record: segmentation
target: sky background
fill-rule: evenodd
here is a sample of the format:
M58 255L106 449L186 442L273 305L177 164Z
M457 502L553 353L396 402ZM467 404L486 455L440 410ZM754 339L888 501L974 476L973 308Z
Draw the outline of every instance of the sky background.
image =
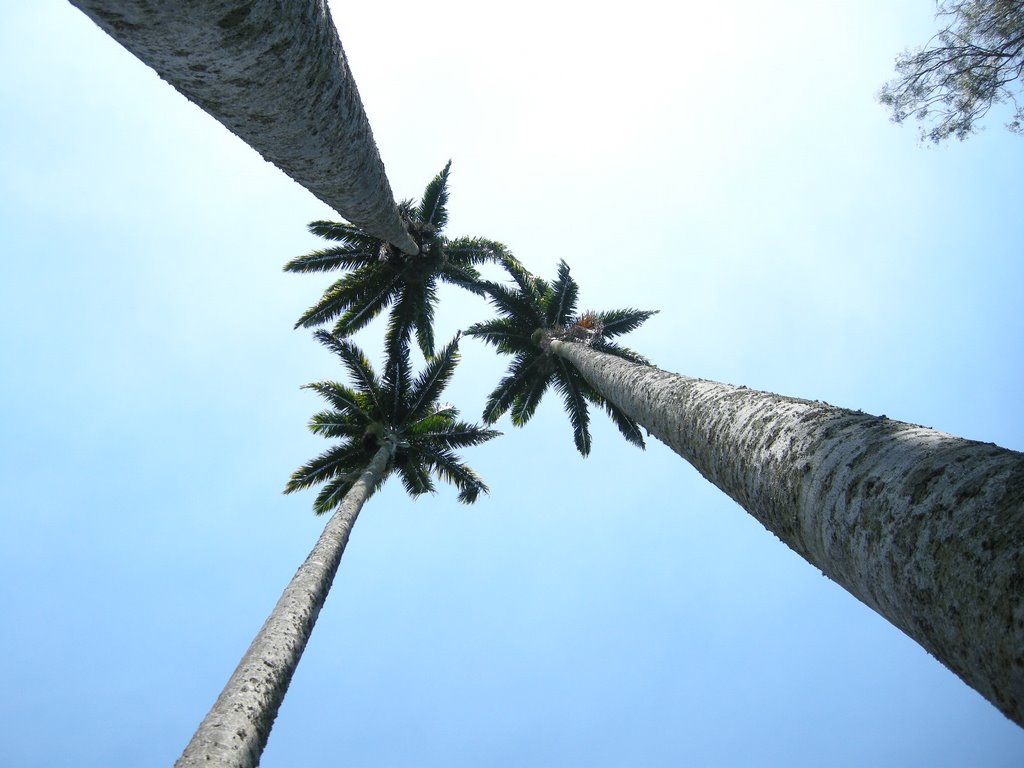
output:
M544 278L565 258L581 286L581 308L658 308L662 312L624 340L667 370L848 406L1022 451L1022 139L1006 132L994 112L981 135L937 149L919 145L915 126L893 126L873 98L901 48L925 42L936 29L930 0L711 4L520 2L511 10L443 0L427 4L332 3L332 9L396 196L411 199L452 158L449 234L497 238ZM282 273L284 262L319 246L304 225L333 213L194 106L64 2L0 0L0 351L0 628L0 765L167 766L175 760L324 525L310 510L313 493L281 495L290 472L328 446L304 427L321 402L301 384L345 375L336 361L293 322L333 278ZM1024 763L1024 732L892 626L808 565L657 441L640 453L595 413L593 455L580 459L557 399L545 400L531 425L464 454L492 489L475 507L459 506L450 487L412 502L394 479L366 506L264 753L265 766L1015 766ZM507 362L469 338L448 397L474 420ZM483 300L444 292L437 340L492 314ZM381 324L356 339L379 362Z

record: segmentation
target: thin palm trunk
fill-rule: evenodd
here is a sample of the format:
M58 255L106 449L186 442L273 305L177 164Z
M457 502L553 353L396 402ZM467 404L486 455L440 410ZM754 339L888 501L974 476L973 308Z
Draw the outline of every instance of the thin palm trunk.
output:
M805 559L908 635L1018 724L1024 726L1024 454L857 411L679 375L622 360L577 343L551 341L551 352L571 362L595 389L675 451Z
M312 0L174 2L167 0L70 0L98 26L188 98L351 223L413 255L419 251L402 222L359 95L326 3Z
M179 768L202 766L206 768L249 768L258 764L277 713L331 586L354 523L363 505L386 468L394 449L393 443L387 442L377 453L327 524L318 541L283 593L276 606L255 638L218 698L175 765Z

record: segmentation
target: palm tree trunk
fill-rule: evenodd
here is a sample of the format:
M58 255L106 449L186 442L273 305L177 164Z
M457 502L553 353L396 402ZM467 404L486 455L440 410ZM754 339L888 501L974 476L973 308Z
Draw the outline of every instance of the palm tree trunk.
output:
M338 36L325 2L312 0L209 0L205 2L174 2L170 0L70 0L97 25L189 99L351 223L413 255L418 252L401 219L361 101Z
M922 427L832 406L688 377L632 363L577 343L552 341L551 352L572 363L599 392L671 448L810 563L907 634L1019 725L1024 726L1024 454L993 445L970 441Z
M384 472L394 450L393 443L387 442L376 454L329 521L314 548L294 576L213 706L200 725L175 766L179 768L202 766L206 768L249 768L257 766L279 708L331 586L354 523L363 505Z

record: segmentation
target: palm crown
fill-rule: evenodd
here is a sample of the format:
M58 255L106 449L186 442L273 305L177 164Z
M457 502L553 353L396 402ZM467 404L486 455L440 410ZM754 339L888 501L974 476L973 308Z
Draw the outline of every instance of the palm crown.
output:
M340 438L340 442L294 472L284 492L288 493L325 482L313 505L318 515L336 508L381 447L389 443L393 454L383 475L378 479L378 488L393 471L398 473L411 496L434 491L431 472L459 488L458 500L469 504L488 489L478 475L454 454L459 448L481 444L501 433L457 420L456 408L438 403L439 397L450 380L459 359L457 337L427 362L421 374L413 380L407 344L390 353L383 376L379 378L362 352L352 343L323 330L316 332L316 339L339 356L354 383L352 388L330 380L306 385L325 398L332 408L313 415L309 427L315 433L330 438Z
M501 262L514 282L513 287L487 281L485 289L501 317L471 326L466 333L492 344L500 351L514 356L506 375L488 397L483 417L487 423L494 423L510 408L513 425L522 426L531 418L548 387L552 387L561 394L574 431L574 441L581 454L587 455L591 449L588 403L603 407L627 440L643 449L644 441L636 422L599 394L571 363L552 353L551 340L581 342L597 350L639 363L648 363L642 356L609 340L636 328L656 312L631 309L576 313L579 286L571 277L567 263L560 262L556 281L550 283L532 275L509 255Z
M288 262L283 269L292 272L314 272L344 269L350 271L327 289L320 300L300 317L295 326L313 327L334 321L333 332L340 337L349 336L367 324L385 308L392 306L388 335L388 349L395 349L404 344L414 328L420 349L428 357L434 353L433 321L438 279L482 295L481 277L475 265L500 260L505 251L503 244L481 238L459 238L450 240L441 234L447 220L449 162L428 185L418 206L407 200L398 205L408 230L419 248L419 254L410 255L350 224L325 221L314 221L308 226L312 233L337 242L337 246L316 251Z

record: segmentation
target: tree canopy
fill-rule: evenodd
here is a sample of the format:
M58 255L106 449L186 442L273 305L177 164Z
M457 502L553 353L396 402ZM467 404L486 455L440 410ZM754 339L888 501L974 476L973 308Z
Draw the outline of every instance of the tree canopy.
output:
M389 442L393 451L385 472L377 483L382 484L393 471L398 473L407 492L414 496L434 491L431 472L459 488L458 501L472 504L487 487L475 472L461 461L454 451L488 441L500 433L457 420L458 410L438 401L459 362L457 337L430 359L414 381L410 364L408 344L402 344L388 356L383 376L378 376L361 350L350 342L322 330L316 332L317 340L337 355L350 375L354 388L330 380L306 385L326 399L331 408L314 415L309 426L313 433L341 441L294 472L284 492L288 493L323 483L313 507L317 514L327 513L339 505L380 447Z
M326 290L321 299L301 316L296 326L313 327L334 321L333 332L340 337L349 336L363 327L388 306L392 306L388 336L388 349L397 349L414 329L420 349L427 358L434 354L433 320L438 279L482 295L481 276L475 267L482 263L498 261L505 249L501 243L477 237L447 238L442 234L447 221L449 163L427 186L418 205L407 199L398 205L401 217L419 250L415 255L407 255L390 243L348 223L316 221L309 224L310 232L338 243L335 247L315 251L286 263L284 270L291 272L349 271Z
M582 455L588 455L591 447L588 403L604 408L627 441L644 448L644 440L636 423L594 389L569 362L550 353L551 339L578 341L601 351L638 363L647 363L646 359L632 350L616 344L609 339L633 331L656 312L632 309L577 313L579 287L565 262L560 262L556 281L549 282L532 275L509 255L501 262L515 283L513 287L489 281L483 285L500 317L473 325L465 332L496 347L499 352L514 355L506 375L488 397L483 417L487 423L494 423L510 408L513 425L522 426L531 418L548 388L552 387L560 393L573 428L575 445Z
M1018 0L937 0L937 17L946 24L924 47L905 51L896 58L896 69L899 77L885 84L878 94L879 101L891 110L891 119L898 124L911 117L928 124L921 127L921 138L937 144L953 136L962 141L974 132L978 123L995 104L1011 103L1015 110L1006 128L1015 133L1024 134L1024 108L1017 101L1024 69L1024 4Z

